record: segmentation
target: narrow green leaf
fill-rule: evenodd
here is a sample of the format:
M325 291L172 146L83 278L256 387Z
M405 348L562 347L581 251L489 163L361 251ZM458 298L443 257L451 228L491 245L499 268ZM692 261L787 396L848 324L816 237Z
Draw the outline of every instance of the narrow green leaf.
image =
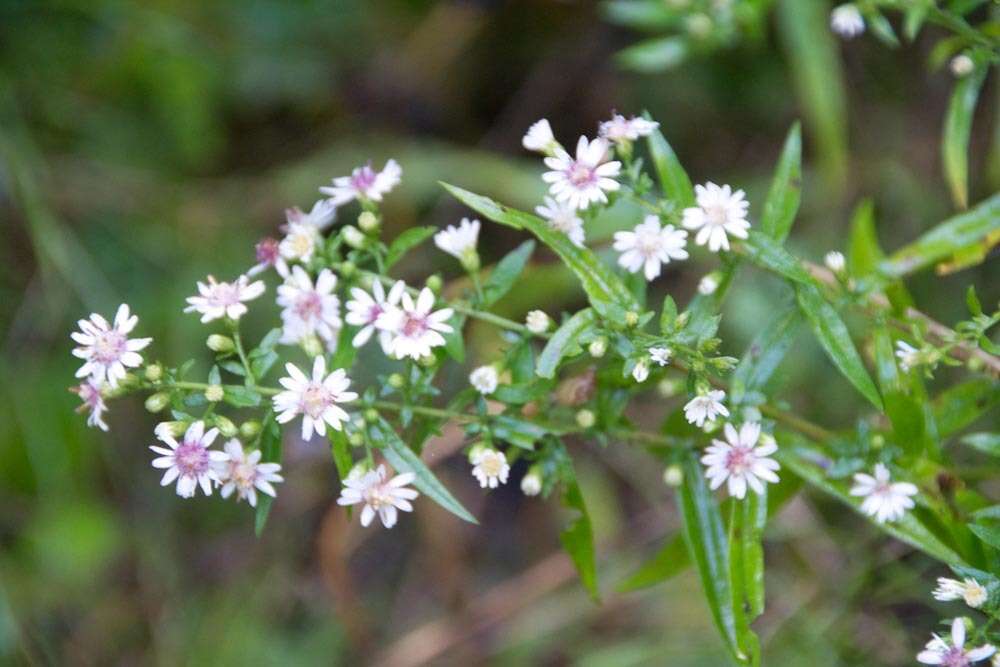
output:
M579 513L560 534L560 541L572 560L586 589L596 602L600 597L597 580L596 557L593 529L583 496L574 475L573 478L565 481L562 501L565 506ZM563 474L570 474L572 469L570 465L568 473L565 469Z
M994 549L1000 550L1000 527L993 525L988 525L977 523L971 523L967 526L977 537L990 547Z
M735 510L733 514L733 525L730 533L733 537L730 546L731 578L733 582L734 603L745 610L748 622L760 616L764 609L764 555L762 543L763 530L767 519L766 485L765 494L761 495L750 492L742 501L735 501Z
M328 435L331 445L331 452L340 480L346 479L350 472L353 466L353 460L350 451L350 445L346 434L343 429L328 429Z
M542 425L535 421L524 420L512 415L503 414L491 419L491 430L495 438L524 449L532 450L535 443L547 434L548 430Z
M988 378L974 378L950 387L937 396L934 402L934 413L938 428L939 436L944 439L971 425L1000 402L1000 381Z
M875 274L885 256L878 241L873 204L871 200L865 199L857 205L852 216L848 246L847 266L851 275L861 278ZM900 311L913 305L913 301L902 281L896 280L885 285L886 294L895 310Z
M482 288L484 306L492 305L508 293L522 272L534 249L535 241L528 240L523 243L504 257L490 273Z
M787 237L799 208L801 192L801 133L799 123L795 122L790 130L781 153L765 203L761 223L763 232L781 244Z
M258 443L262 455L261 460L265 462L281 462L282 437L280 427L275 420L272 412L268 411L263 421ZM266 524L274 498L270 495L261 493L258 497L258 501L255 516L255 534L259 538Z
M790 280L807 285L814 285L815 281L799 260L783 248L780 243L764 233L751 229L748 239L741 245L745 250L745 257L755 264L765 269L776 273Z
M944 172L955 204L958 208L965 209L968 205L968 156L972 122L979 94L989 68L980 66L971 73L957 79L949 104L943 128L942 141L942 156Z
M873 35L889 47L894 48L898 47L900 43L891 24L886 17L879 12L876 11L867 15L866 19Z
M880 324L873 329L874 354L876 362L877 375L882 392L886 412L893 426L894 441L910 456L922 456L934 450L935 446L930 437L921 403L907 392L907 388L898 372L894 352L892 339L886 324Z
M965 435L961 440L962 443L989 455L996 457L1000 457L1000 433L994 432L982 432Z
M624 593L649 587L667 580L687 569L691 564L689 553L683 537L678 536L669 540L650 560L645 563L634 573L618 585L617 590Z
M419 226L417 227L411 227L402 232L393 240L388 249L385 259L385 268L389 269L404 257L406 253L432 236L439 230L433 226Z
M675 327L678 314L677 306L672 296L667 294L664 299L661 311L660 322L659 320L661 334L667 334L673 331Z
M730 399L733 405L741 405L748 395L762 392L764 388L790 349L800 329L803 318L794 304L790 304L778 313L772 321L759 332L744 354L732 377Z
M810 285L796 285L796 294L799 305L812 327L814 334L834 364L853 386L879 410L883 410L882 400L855 347L847 328L836 309L825 300L816 288Z
M657 72L672 68L684 61L688 54L689 48L686 40L676 35L646 40L624 49L617 53L615 58L622 67L642 72Z
M679 210L696 204L692 184L688 175L680 163L674 151L661 132L657 128L647 138L651 159L663 193L665 197L675 203Z
M537 361L536 374L544 378L553 378L560 361L577 347L577 342L581 336L595 325L597 319L594 311L588 308L576 313L562 324L549 339Z

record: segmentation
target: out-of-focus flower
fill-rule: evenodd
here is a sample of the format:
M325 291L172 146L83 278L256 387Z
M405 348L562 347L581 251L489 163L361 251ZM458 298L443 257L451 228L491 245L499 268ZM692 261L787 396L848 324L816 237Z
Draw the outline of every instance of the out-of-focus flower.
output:
M368 527L377 514L385 528L391 528L397 523L398 511L412 512L413 507L410 501L420 496L417 491L407 487L415 480L415 475L410 472L400 474L388 479L385 467L381 464L375 469L360 475L352 474L343 481L344 487L337 502L342 506L360 504L364 505L360 515L360 521L363 527Z
M559 202L551 197L546 196L542 205L537 206L535 210L537 214L546 220L552 229L565 234L573 244L579 247L583 247L585 239L585 233L582 220L577 213L577 208L566 202Z
M353 338L352 343L354 347L362 347L377 329L377 321L382 314L396 308L406 287L404 281L397 281L390 289L387 295L381 282L377 278L372 284L372 291L370 295L361 288L355 287L351 289L352 299L346 303L347 313L344 318L347 323L361 328ZM379 330L379 341L383 350L388 356L391 348L392 332L384 330Z
M884 464L878 463L874 469L874 476L863 473L858 473L854 475L855 486L849 491L851 495L865 498L861 506L862 512L875 518L878 523L882 523L894 521L902 517L907 510L914 507L914 502L911 497L919 492L917 487L911 483L903 482L891 483L889 471Z
M101 385L88 378L76 387L71 387L70 391L77 394L83 403L76 410L81 413L88 413L87 422L88 426L97 427L104 431L110 430L103 419L103 415L107 408L101 392Z
M329 196L331 203L336 207L355 199L378 202L400 182L402 171L400 165L393 159L389 159L381 172L375 172L370 163L363 166L355 168L350 176L333 178L332 186L325 186L320 188L320 192Z
M483 447L472 454L471 461L473 466L472 474L479 482L482 488L495 488L500 484L505 484L508 478L510 467L503 452L498 451L487 447Z
M725 397L725 392L721 390L711 390L694 398L684 406L685 416L688 422L696 425L700 428L704 426L706 421L714 421L719 414L727 418L730 413L722 402Z
M496 368L491 365L485 365L477 368L470 373L469 380L471 385L482 395L489 395L496 391L499 381L499 377Z
M830 25L833 31L842 37L849 39L862 34L865 30L865 22L858 8L854 4L848 3L837 6L833 9L830 16Z
M940 665L944 667L968 667L974 663L988 659L996 653L996 648L989 644L984 644L974 649L965 650L966 629L963 618L959 617L953 620L951 628L951 642L950 646L944 639L936 635L926 644L925 649L916 656L918 662L930 665Z
M329 343L335 342L341 323L339 312L339 300L334 292L337 282L337 276L329 269L323 269L319 274L314 284L308 273L300 266L295 266L285 282L277 288L277 303L282 309L281 316L283 323L282 344L297 344L310 335L318 335Z

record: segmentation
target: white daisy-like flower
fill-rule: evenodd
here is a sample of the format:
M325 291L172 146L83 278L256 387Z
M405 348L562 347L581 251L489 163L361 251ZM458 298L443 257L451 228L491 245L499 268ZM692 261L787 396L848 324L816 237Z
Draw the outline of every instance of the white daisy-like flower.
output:
M543 334L550 328L551 320L547 314L541 310L532 310L527 314L525 322L526 326L531 333L538 334Z
M530 470L522 479L521 486L522 493L527 496L537 496L542 492L543 482L541 475L536 470Z
M706 476L709 480L711 489L717 489L726 481L729 494L738 499L744 498L748 485L757 495L764 492L764 482L776 483L780 480L775 473L781 466L769 456L777 451L777 444L772 440L758 445L761 430L759 423L744 423L738 431L732 424L726 423L724 428L725 440L713 440L701 460L707 467Z
M338 206L355 199L378 202L400 182L402 171L401 166L393 159L389 159L381 172L376 172L369 163L361 167L355 168L350 176L333 178L332 186L320 187L320 192L329 196L333 205Z
M668 364L672 354L671 348L666 347L653 347L649 349L650 359L661 367Z
M471 385L482 395L490 395L496 390L499 382L499 375L495 367L491 365L484 365L475 369L470 373L469 380Z
M583 247L585 239L585 233L582 220L577 213L577 208L566 202L559 202L546 195L543 205L535 207L536 213L547 221L550 228L566 235L573 244L579 247Z
M708 245L709 251L730 250L728 235L746 240L750 226L747 217L749 204L742 189L733 192L729 185L719 186L709 181L704 185L695 185L697 206L684 209L682 223L685 228L698 231L694 241L698 245Z
M824 263L829 270L836 274L842 273L846 267L846 261L844 255L838 251L829 251L824 258Z
M303 224L313 226L320 230L327 228L335 221L337 206L328 199L322 199L316 201L310 211L307 214L297 207L286 209L286 219L289 224Z
M476 252L476 247L481 224L479 220L463 218L458 226L449 226L434 235L434 242L438 248L465 263L469 260L470 255L474 256Z
M541 153L547 155L552 155L555 151L561 147L555 138L550 125L547 119L541 119L531 125L522 139L522 144L526 150Z
M962 599L969 607L978 609L986 602L989 596L987 589L973 578L966 578L961 581L940 576L937 580L937 586L932 594L934 598L940 601L952 601Z
M91 427L96 427L106 432L110 430L103 419L103 415L107 408L101 392L101 385L88 378L76 387L70 387L70 391L78 395L82 402L76 411L80 413L88 412L87 425Z
M337 282L337 276L329 269L324 268L319 274L314 284L308 273L300 266L295 266L283 284L278 287L277 303L282 309L283 332L280 341L284 344L297 344L309 335L316 334L329 343L335 341L341 325L339 313L339 300L334 292Z
M127 368L135 368L141 366L143 359L139 352L152 342L152 338L129 339L128 335L135 327L138 322L138 317L131 314L128 304L121 304L116 313L113 323L109 324L105 318L93 312L88 319L78 320L80 331L71 333L71 338L81 346L73 349L72 354L85 362L76 373L76 377L80 378L89 376L96 384L106 383L114 389L127 373Z
M722 402L725 398L725 392L721 390L711 390L706 393L698 395L687 403L684 408L686 418L688 422L696 425L700 428L704 426L706 421L714 421L718 415L728 417L730 413Z
M445 308L432 312L435 301L434 293L426 286L415 300L406 291L402 293L400 307L381 314L376 322L376 326L392 333L390 347L392 355L398 358L410 357L415 360L430 354L432 348L444 345L445 340L442 334L452 332L452 327L446 321L452 317L453 312L452 308Z
M622 143L628 141L634 141L641 137L648 136L659 127L659 123L638 117L626 118L622 115L615 113L610 120L602 122L599 128L599 135L614 143Z
M308 263L322 242L322 234L315 225L292 222L287 225L285 237L280 241L278 248L281 258L288 261L296 261Z
M660 275L662 264L667 264L672 260L683 260L688 258L688 253L685 249L688 233L683 230L679 230L668 224L662 227L657 215L647 215L643 222L636 226L633 231L619 231L614 234L614 249L621 253L617 263L631 273L635 273L642 269L647 280L651 281Z
M510 468L504 453L487 447L483 447L472 454L471 461L473 465L472 474L479 482L482 488L495 488L500 484L506 484Z
M914 367L919 364L919 350L902 340L897 340L895 355L898 360L900 368L905 372L909 372Z
M325 436L327 423L335 430L342 431L342 423L349 420L348 414L339 404L350 402L357 398L357 393L348 390L351 383L344 369L337 369L327 375L324 356L320 355L315 357L312 372L312 378L307 377L298 367L290 363L286 364L287 377L282 378L278 381L286 389L273 397L274 408L277 413L276 421L283 424L289 422L298 415L302 415L302 438L307 441L311 439L314 431L321 436Z
M207 284L199 281L197 285L199 296L187 297L188 306L183 312L198 312L202 314L200 322L205 323L225 317L236 321L249 310L244 302L253 300L265 292L265 283L259 280L251 283L246 275L241 275L235 282L217 282L213 276L209 275Z
M914 502L911 497L919 492L917 487L911 483L903 482L891 483L889 471L885 465L878 463L874 469L874 476L863 473L858 473L854 475L855 486L849 491L852 496L864 497L861 507L862 512L875 518L878 523L890 522L901 518L907 510L914 507Z
M865 22L858 8L853 4L848 3L837 6L832 11L830 17L830 24L833 31L842 37L849 39L861 34L865 31Z
M969 667L974 663L988 659L996 653L996 648L989 644L984 644L974 649L966 650L964 646L966 637L966 631L964 620L960 617L953 620L951 628L951 644L935 634L916 658L921 664L938 665L946 667Z
M337 502L342 506L364 503L360 518L361 525L365 527L369 526L377 513L385 528L392 528L397 522L399 510L410 512L414 509L410 501L418 497L418 491L406 487L415 480L415 475L410 472L400 474L388 479L385 467L381 464L375 470L371 470L362 475L346 478L343 482L344 487Z
M205 495L212 495L212 483L219 481L215 465L225 459L226 455L222 452L208 449L219 434L217 427L206 431L204 421L195 421L187 428L181 441L177 441L173 435L168 423L161 424L154 430L156 437L170 447L150 446L151 450L161 456L152 461L152 467L166 470L161 480L161 485L165 486L176 480L176 491L179 496L186 498L193 497L199 485Z
M587 137L581 136L577 145L575 158L560 147L556 149L553 156L545 158L545 164L552 170L543 174L543 180L550 184L550 192L557 201L564 202L578 209L585 209L594 203L607 203L607 192L617 191L621 185L614 179L619 175L621 164L617 161L608 161L609 154L609 143L601 137L588 142Z
M641 383L647 379L649 375L649 364L644 360L640 360L634 367L632 371L632 375L636 382Z
M246 276L255 276L273 266L281 277L286 277L288 274L288 266L281 254L281 243L275 238L267 237L259 241L255 246L255 258L257 263L246 272Z
M372 284L372 290L371 295L359 287L353 287L351 291L352 299L346 302L347 313L344 319L350 325L361 327L352 340L353 347L360 347L366 344L378 327L376 323L381 315L396 308L406 287L404 281L397 281L390 289L387 295L381 282L376 279ZM391 349L392 332L384 330L379 330L379 341L383 351L388 355Z
M260 463L262 452L256 449L246 454L239 439L232 439L224 444L223 456L213 462L221 485L220 494L223 498L228 498L235 490L238 500L246 500L250 506L256 507L258 491L276 498L276 491L272 484L285 481L279 473L282 465L275 463Z

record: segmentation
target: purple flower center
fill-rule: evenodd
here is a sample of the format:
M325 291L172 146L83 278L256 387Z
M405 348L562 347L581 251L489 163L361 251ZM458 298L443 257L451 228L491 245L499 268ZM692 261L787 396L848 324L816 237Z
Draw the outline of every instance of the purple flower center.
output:
M407 337L416 338L424 334L429 328L426 317L420 316L410 313L406 313L401 329L402 334Z
M367 319L367 323L370 324L374 323L383 312L382 307L378 304L373 304L370 308L368 312Z
M352 186L358 191L364 193L374 185L377 175L370 165L367 165L358 169L352 174L351 181Z
M574 161L567 170L566 175L571 184L579 188L588 185L594 184L597 180L595 170L591 167L578 161Z
M940 664L946 667L969 667L971 664L962 647L950 647L942 656L942 661Z
M726 467L731 473L740 474L746 472L752 465L754 458L751 448L743 446L734 446L728 452L726 458Z
M118 360L125 351L126 343L126 337L116 330L110 330L100 334L94 344L93 351L95 360L104 364L108 364Z
M202 445L200 441L194 442L183 442L175 451L174 456L175 464L182 476L191 477L198 477L206 472L209 466L209 455L207 449Z
M304 413L315 419L320 417L324 410L330 405L332 397L329 392L322 384L315 383L310 385L302 394L301 407Z
M237 304L240 300L240 290L236 284L224 283L219 283L213 287L212 292L208 299L210 305L218 307L225 307Z
M276 239L270 238L265 238L256 244L255 248L256 258L257 262L268 265L272 265L277 262L279 255L279 243Z
M303 320L318 319L322 313L322 300L320 294L314 291L302 293L298 300L296 301L294 309L295 313Z

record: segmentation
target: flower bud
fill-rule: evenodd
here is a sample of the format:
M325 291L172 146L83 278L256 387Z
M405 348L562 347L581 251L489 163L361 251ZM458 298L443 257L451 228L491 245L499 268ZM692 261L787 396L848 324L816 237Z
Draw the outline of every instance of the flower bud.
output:
M664 471L663 476L663 480L666 485L674 488L678 487L683 483L684 475L683 469L678 464L674 464L667 467Z
M145 376L148 381L153 382L159 382L163 376L163 367L158 363L154 363L147 366L145 370Z
M529 331L534 334L542 334L546 332L550 326L551 320L545 312L540 310L531 310L526 317L526 325Z
M364 439L363 435L359 432L356 431L349 434L348 439L348 443L353 447L361 447L364 443Z
M575 416L576 423L583 429L588 429L593 427L596 421L596 417L592 411L588 409L582 409L577 412Z
M660 396L664 398L670 398L680 393L684 387L683 381L677 378L671 378L663 378L657 385L657 390Z
M839 274L843 273L846 267L846 263L844 255L837 251L830 251L825 255L824 262L827 268L835 274L839 275Z
M223 400L225 393L223 387L217 384L214 384L207 387L204 393L206 399L210 402L218 402Z
M871 447L877 450L883 448L885 444L885 439L883 435L879 434L874 434L871 439Z
M364 211L358 216L357 223L359 228L366 234L373 234L378 231L380 223L379 219L372 211Z
M222 435L229 438L235 437L239 431L233 421L226 417L221 415L216 415L214 418L214 424Z
M324 353L324 348L322 343L316 335L310 335L303 338L300 342L301 347L310 358L314 358Z
M346 261L340 264L339 271L340 275L344 278L348 278L352 276L356 271L357 267L354 263L349 261Z
M647 379L649 374L649 367L645 360L640 360L634 367L632 371L632 375L636 382L641 383Z
M153 394L146 399L145 404L145 408L152 413L156 413L165 409L170 403L170 395L165 392L159 392Z
M720 274L716 272L713 272L706 275L699 281L698 292L707 296L715 293L719 286L720 280Z
M211 350L218 353L225 353L233 351L235 348L234 342L230 337L219 334L213 334L207 337L206 343L207 347Z
M952 58L950 62L950 67L952 74L956 77L961 78L971 74L975 68L975 64L971 57L963 53Z
M247 440L254 438L260 433L262 427L260 422L255 420L249 420L241 424L239 428L240 435Z
M419 365L425 368L430 368L434 367L437 363L437 357L433 354L429 354L422 357L418 360Z
M346 225L342 230L342 236L346 244L351 247L357 249L361 249L365 247L367 240L364 234L357 228L351 225Z
M685 21L685 26L690 35L699 39L703 39L710 35L713 27L712 19L707 14L699 12L688 16Z
M154 433L158 435L168 435L177 438L182 437L186 432L188 425L186 421L168 421L166 422L161 422L154 428Z
M543 485L543 480L539 466L532 466L527 473L522 479L521 484L521 491L527 496L537 496L541 492Z
M968 370L974 373L981 371L984 367L984 363L982 359L978 356L972 355L974 356L970 356L966 362L966 366Z
M588 351L591 356L595 358L603 357L607 350L607 346L608 342L606 338L600 337L593 340L588 347Z
M363 416L365 422L370 424L379 421L379 415L378 411L373 408L369 408L364 411Z
M436 294L440 293L443 286L443 281L440 275L436 274L433 274L427 278L425 284L430 290Z
M470 273L476 273L480 268L480 259L477 251L474 245L462 251L460 258L459 257L461 264L466 271Z
M128 372L119 382L119 388L126 391L133 388L137 387L139 383L139 378L134 372Z
M637 325L639 321L639 314L633 311L627 311L624 320L627 327L633 327Z
M399 389L405 386L405 379L403 375L399 373L393 373L386 379L389 386L396 389Z

